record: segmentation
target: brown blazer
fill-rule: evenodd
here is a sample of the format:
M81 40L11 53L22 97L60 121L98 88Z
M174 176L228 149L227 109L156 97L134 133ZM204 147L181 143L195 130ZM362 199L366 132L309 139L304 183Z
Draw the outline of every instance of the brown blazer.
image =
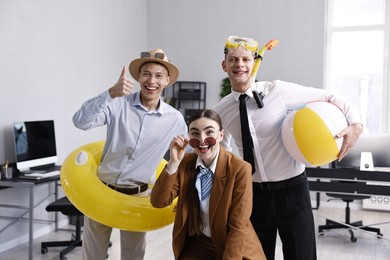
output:
M252 209L252 177L250 164L237 157L226 150L221 146L212 188L210 196L209 216L211 233L211 238L221 259L253 259L257 260L266 259L262 247L250 221L250 217ZM191 153L185 155L176 173L169 175L164 169L156 182L151 194L151 204L155 207L161 208L170 205L175 198L180 195L180 190L189 189L187 169L194 169L197 157L196 153ZM177 204L177 210L173 230L173 248L175 259L178 259L183 249L188 233L188 206L179 198Z

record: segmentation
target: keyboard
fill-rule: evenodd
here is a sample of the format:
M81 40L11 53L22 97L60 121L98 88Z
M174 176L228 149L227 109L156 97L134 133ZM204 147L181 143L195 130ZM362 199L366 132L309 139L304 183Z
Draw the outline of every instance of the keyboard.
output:
M390 167L374 167L374 171L385 172L390 172Z
M36 173L32 172L34 173L23 174L19 176L19 178L26 179L32 179L36 180L48 178L58 176L60 175L60 171L58 170L55 171L53 171L41 173L42 172Z

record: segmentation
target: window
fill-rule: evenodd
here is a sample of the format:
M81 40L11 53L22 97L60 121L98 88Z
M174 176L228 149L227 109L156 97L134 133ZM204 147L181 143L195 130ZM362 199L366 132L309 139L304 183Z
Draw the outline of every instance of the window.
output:
M389 132L389 99L390 95L389 86L389 36L390 6L386 0L327 0L327 35L325 85L328 89L334 90L345 96L358 111L369 133L378 133Z

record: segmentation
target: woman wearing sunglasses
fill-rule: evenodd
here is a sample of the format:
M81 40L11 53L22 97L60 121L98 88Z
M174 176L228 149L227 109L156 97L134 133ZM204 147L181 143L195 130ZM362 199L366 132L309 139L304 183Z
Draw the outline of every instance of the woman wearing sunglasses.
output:
M252 206L252 181L251 166L247 163L229 152L220 146L224 133L219 115L214 110L199 110L190 117L188 127L190 140L180 136L174 138L170 147L170 160L156 182L151 194L151 202L153 206L161 208L170 205L177 196L178 198L177 209L173 232L173 248L175 259L266 259L260 243L250 221ZM193 147L195 153L186 153L188 145Z

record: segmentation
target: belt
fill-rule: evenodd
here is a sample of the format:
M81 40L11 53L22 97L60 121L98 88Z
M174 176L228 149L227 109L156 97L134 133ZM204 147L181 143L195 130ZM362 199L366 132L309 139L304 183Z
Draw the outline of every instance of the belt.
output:
M289 179L281 181L273 182L263 182L259 183L257 182L253 182L253 187L255 188L259 188L263 191L268 191L281 189L291 187L299 184L303 182L307 179L306 177L305 170L303 173L299 175Z
M142 193L148 189L148 185L147 183L137 182L133 182L130 184L124 184L126 185L121 184L115 185L108 183L102 181L106 186L114 190L124 194L130 195Z

